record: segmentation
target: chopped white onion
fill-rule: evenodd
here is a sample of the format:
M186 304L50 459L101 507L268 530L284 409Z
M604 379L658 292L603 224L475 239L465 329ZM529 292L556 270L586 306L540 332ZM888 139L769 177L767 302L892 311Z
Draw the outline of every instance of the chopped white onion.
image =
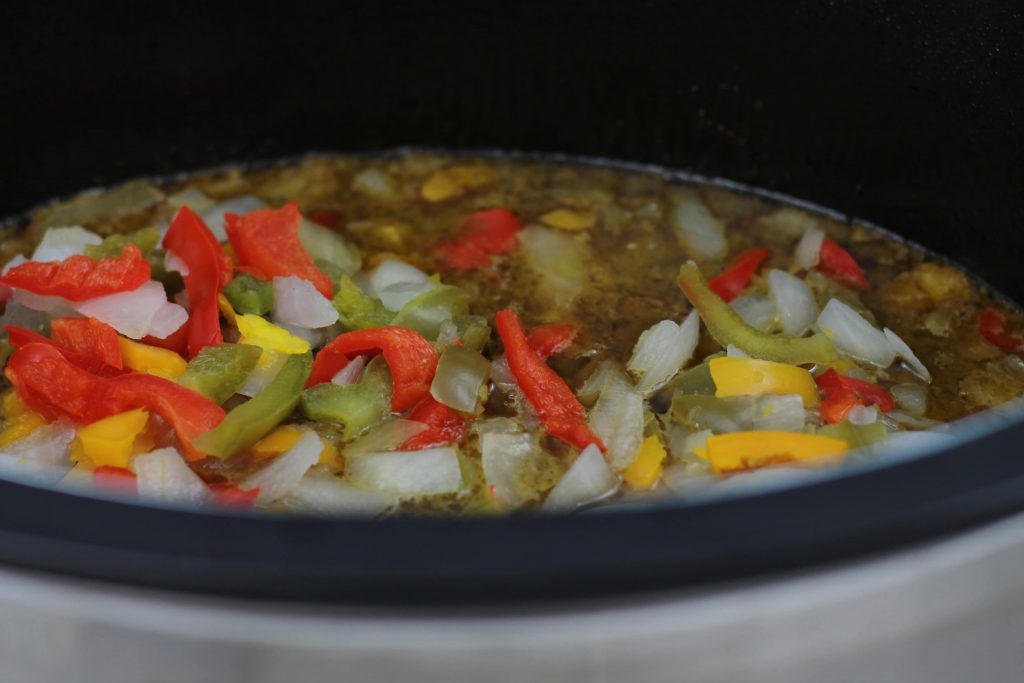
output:
M765 330L771 326L776 316L775 307L770 298L759 295L745 295L736 298L730 304L734 311L749 325L761 330Z
M465 346L451 345L446 347L439 358L430 390L432 397L441 403L459 412L468 413L476 412L480 397L480 389L487 380L492 364L478 352Z
M100 236L79 226L71 226L69 227L53 227L48 229L34 251L31 260L38 262L57 262L62 261L71 256L84 254L86 246L99 244L103 241Z
M18 288L12 288L12 299L20 305L33 310L46 313L51 317L63 317L76 315L73 303L61 297L40 295Z
M389 285L379 290L378 295L385 307L392 311L399 311L407 304L421 295L435 289L436 285L429 282L402 282Z
M343 368L336 373L330 382L340 386L357 383L361 377L369 357L360 355L354 358Z
M591 405L598 400L606 382L614 375L621 376L623 371L615 361L605 360L600 362L576 392L578 399L587 406ZM492 367L492 378L497 378L496 368ZM507 361L503 368L507 370Z
M619 488L620 480L611 470L596 445L591 444L584 449L548 495L541 509L546 511L569 510L598 501L611 495Z
M393 179L390 175L383 171L371 168L362 171L354 175L351 184L352 189L360 193L380 200L387 201L396 200L398 196Z
M643 398L622 374L616 374L609 377L605 383L602 392L589 417L589 424L594 433L604 442L609 463L616 469L621 471L630 465L638 452L643 439Z
M300 326L282 322L276 322L277 325L288 332L292 335L308 342L312 348L318 348L326 339L326 332L327 328L315 329Z
M928 370L908 345L894 332L888 328L883 328L883 333L896 352L897 356L903 359L911 371L917 376L927 382L931 382L932 378Z
M0 451L0 471L9 472L11 476L42 484L55 484L61 480L74 465L69 458L71 443L76 434L76 426L69 421L61 420L40 426L27 436L7 444Z
M690 258L703 261L720 260L726 256L728 249L724 224L710 213L707 207L692 189L679 189L674 196L674 204L670 219L682 247Z
M794 264L798 269L809 270L817 266L819 262L821 249L825 236L823 231L816 229L809 229L803 235L796 247L794 257Z
M635 346L626 368L638 377L637 390L645 394L660 388L674 376L692 356L698 342L700 320L696 311L692 311L680 326L670 320L663 320L642 333Z
M404 498L409 498L457 492L461 486L462 478L458 455L453 447L438 447L416 451L367 453L347 461L347 476L358 485Z
M848 305L836 299L830 299L817 320L817 326L832 342L838 350L850 356L884 368L892 364L896 355L896 350L884 333L879 330Z
M489 431L482 434L480 440L482 466L485 480L488 486L493 487L494 494L507 507L511 509L519 508L525 501L519 481L520 472L535 448L534 438L527 432L509 432Z
M225 213L244 215L254 211L267 208L267 204L255 196L241 196L219 202L201 212L201 217L217 239L222 242L228 240L225 228Z
M176 449L168 447L135 456L131 462L131 467L137 478L137 487L139 498L146 500L156 500L173 501L197 504L205 502L210 496L210 489L188 465Z
M308 280L293 276L273 278L274 304L272 316L274 322L312 329L328 327L338 320L338 313L330 301Z
M353 486L330 474L310 469L303 477L290 493L279 501L284 507L294 511L312 514L345 514L367 516L373 516L383 512L393 505L395 501L390 495L376 491L371 491Z
M271 503L291 493L299 484L305 474L319 459L323 446L321 439L314 431L306 431L292 448L276 457L269 465L245 478L238 486L247 490L260 488L256 503L263 505Z
M770 293L785 334L801 335L813 324L818 314L818 309L811 289L803 280L781 270L773 269L768 273L768 281Z
M367 293L373 296L380 297L381 291L393 285L405 283L427 283L428 277L425 273L410 264L394 259L385 259L372 271L366 275Z
M726 356L730 358L750 358L749 354L748 354L738 347L732 344L728 344L726 348Z
M271 383L288 359L288 354L264 350L259 361L236 393L249 397L254 397Z
M547 304L556 309L564 309L570 306L585 287L589 272L589 247L571 234L558 230L534 225L525 228L518 233L521 257L526 265L538 278L537 294L545 300Z
M865 425L872 424L878 421L879 415L879 410L874 406L855 405L847 412L847 419L851 424L858 425Z
M167 250L164 257L164 266L166 271L173 272L177 272L183 277L188 276L189 272L187 264L179 257L173 251Z
M373 452L392 451L409 439L426 430L428 426L422 422L398 418L386 421L372 427L344 447L344 453L347 458Z
M922 416L926 413L928 404L928 391L927 387L917 384L899 384L891 387L890 392L898 406L902 408L911 415L916 416Z
M159 282L150 280L135 290L108 295L73 304L75 309L84 316L95 318L112 326L120 333L132 339L140 339L148 335L160 338L166 338L188 320L188 314L184 309L176 304L169 303L163 285Z
M767 431L785 431L798 432L803 431L806 420L806 413L802 396L794 394L782 394L780 395L765 395L752 397L753 403L752 429Z

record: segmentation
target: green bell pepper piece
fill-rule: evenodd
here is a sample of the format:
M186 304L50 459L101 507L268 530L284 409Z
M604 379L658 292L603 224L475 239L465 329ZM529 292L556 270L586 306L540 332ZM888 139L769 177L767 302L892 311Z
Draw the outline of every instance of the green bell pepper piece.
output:
M178 383L199 393L217 404L222 404L230 398L244 382L259 360L262 350L259 346L241 344L222 344L204 347L188 364L184 373L176 379Z
M270 312L275 302L272 283L244 273L234 278L227 286L223 288L222 292L231 304L235 311L244 314L264 315Z
M148 227L126 234L115 234L104 238L100 244L86 246L84 254L89 257L98 259L116 257L122 252L123 248L129 244L135 244L146 257L150 256L160 241L160 231L154 227Z
M442 323L467 312L469 296L460 288L450 285L439 285L434 288L417 296L403 306L392 321L392 325L411 328L430 340L436 339Z
M730 343L755 358L797 365L812 363L828 364L839 359L832 342L824 335L819 332L810 337L799 337L791 335L765 333L747 324L729 305L710 289L706 280L695 263L691 261L680 267L678 278L679 286L697 311L714 339L725 348Z
M262 391L253 398L231 410L217 427L202 435L193 442L194 449L222 460L253 445L272 430L292 413L302 394L303 387L312 369L312 353L290 355L273 381Z
M330 383L319 384L302 392L299 411L310 420L335 422L343 424L343 438L347 441L352 440L368 428L378 423L390 414L391 383L390 374L382 357L378 356L368 364L359 383L340 386Z
M456 326L458 336L465 346L481 352L490 340L491 329L487 322L486 318L476 315L467 314L454 316L453 321Z
M339 280L337 292L333 298L332 302L339 315L339 322L348 330L354 330L387 326L393 323L394 314L383 305L380 300L369 296L347 275L343 275Z
M842 440L848 443L851 449L859 448L884 443L888 435L888 431L882 423L875 423L860 425L856 425L844 420L835 424L824 426L818 429L818 434Z
M299 229L299 238L303 248L316 259L325 261L339 268L342 273L350 275L359 271L362 264L360 253L356 247L332 230L308 220L303 220Z

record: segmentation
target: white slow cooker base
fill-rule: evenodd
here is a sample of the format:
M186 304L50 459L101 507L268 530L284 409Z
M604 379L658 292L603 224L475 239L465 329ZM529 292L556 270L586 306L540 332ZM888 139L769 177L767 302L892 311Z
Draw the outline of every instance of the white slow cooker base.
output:
M870 561L708 592L586 602L539 608L442 611L297 606L166 593L7 569L0 571L0 666L3 680L90 683L261 683L330 681L435 682L471 681L602 682L690 681L732 683L864 683L874 681L913 683L1024 681L1024 514L961 535Z

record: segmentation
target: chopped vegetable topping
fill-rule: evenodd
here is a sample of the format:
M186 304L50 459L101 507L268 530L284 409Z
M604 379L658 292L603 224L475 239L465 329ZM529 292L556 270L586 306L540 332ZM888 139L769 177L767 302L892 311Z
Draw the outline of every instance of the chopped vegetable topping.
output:
M983 338L990 343L1005 350L1016 352L1024 351L1024 334L1018 331L1010 332L1006 329L1008 324L1006 315L990 307L982 310L978 320L978 329Z
M828 459L842 456L848 449L847 442L837 439L819 435L785 432L760 431L750 431L711 436L707 440L706 453L713 472L722 474L795 462Z
M874 405L883 411L890 411L896 404L888 391L876 384L840 374L832 368L819 375L815 380L825 397L820 406L822 416L828 424L834 424L845 419L853 407L859 405L869 406Z
M439 249L441 264L448 268L458 270L467 270L491 265L491 255L508 253L514 249L516 235L523 223L511 212L501 208L471 214L462 221L460 237L453 242L442 245Z
M825 237L821 245L818 268L821 272L840 283L855 289L868 290L868 282L863 271L851 255L842 247L832 239Z
M708 287L726 302L732 301L749 285L758 268L771 254L770 250L765 248L753 248L742 253L728 269L708 282Z
M0 276L0 284L30 292L37 295L59 297L72 301L83 301L121 292L132 291L149 281L151 272L149 263L135 244L127 244L117 257L97 259L77 254L59 262L41 262L29 261L15 267Z
M716 388L715 396L720 397L757 395L764 394L796 394L802 397L805 407L814 407L818 405L819 398L814 379L810 372L797 366L748 358L736 358L720 357L709 360L710 372Z

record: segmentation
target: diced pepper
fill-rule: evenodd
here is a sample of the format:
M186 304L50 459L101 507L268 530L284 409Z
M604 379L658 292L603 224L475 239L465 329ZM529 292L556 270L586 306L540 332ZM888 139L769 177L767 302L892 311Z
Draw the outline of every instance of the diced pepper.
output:
M26 437L46 423L46 419L40 414L30 409L23 404L16 391L12 390L4 394L2 402L4 427L0 434L0 448Z
M342 424L345 441L353 439L369 427L381 421L390 414L391 381L386 364L376 359L369 363L358 383L341 386L328 382L304 390L300 403L300 410L307 419L330 421Z
M204 346L221 344L222 338L219 321L218 298L221 289L230 282L233 270L233 263L203 220L186 205L180 208L172 220L163 241L164 248L182 260L188 268L188 274L183 276L189 303L188 338L188 357L194 357Z
M211 500L214 504L231 508L250 508L254 506L260 492L260 488L246 489L242 489L236 486L224 484L211 484L210 488L212 495Z
M818 430L818 434L842 440L852 449L884 443L887 439L888 431L883 423L877 422L860 425L856 425L846 421L824 426Z
M26 329L15 326L5 326L5 330L8 334L8 338L12 346L17 349L29 344L41 344L49 346L57 350L72 364L94 374L106 377L114 376L122 373L122 369L116 368L94 356L78 352L67 348L44 336Z
M123 359L124 366L133 371L162 377L169 379L175 379L184 373L187 365L184 359L175 352L165 349L140 343L120 336L119 341L121 355Z
M721 397L758 395L765 394L798 394L803 398L804 406L810 408L818 405L819 397L814 378L809 371L797 366L749 358L718 357L709 361L710 372L716 388L715 397Z
M222 295L226 297L235 311L244 314L265 315L271 311L275 302L272 282L256 278L246 273L242 273L233 279L222 291Z
M123 494L137 494L137 478L135 474L126 468L113 466L100 466L93 471L93 482L96 487L109 492Z
M222 409L199 394L160 377L133 373L111 377L103 377L88 372L72 364L54 346L32 343L19 348L9 359L5 373L15 386L21 399L26 405L52 419L64 415L79 424L88 424L103 418L136 408L142 408L159 415L171 425L190 460L199 457L191 445L195 438L217 426L225 416Z
M763 431L749 431L710 436L707 440L706 451L707 459L714 473L722 474L796 462L811 461L821 459L833 459L844 455L849 448L845 441L825 436L791 432Z
M596 223L597 217L593 212L564 209L556 209L545 214L540 217L540 221L548 226L564 230L572 231L592 228Z
M25 290L38 295L60 297L72 301L83 301L111 294L135 290L150 279L150 265L135 244L127 244L119 256L113 258L95 259L80 255L74 255L60 262L25 262L0 276L0 284Z
M571 344L578 334L578 327L571 323L551 323L537 326L532 329L527 338L529 346L540 357L544 359L561 352Z
M236 316L236 325L241 335L239 343L258 346L266 351L271 351L288 354L301 354L309 352L311 348L309 342L293 335L285 329L275 325L256 315L246 314Z
M385 307L381 301L368 295L347 275L343 275L339 280L338 290L331 301L339 314L339 322L348 330L355 330L388 326L396 315Z
M591 444L596 444L602 451L606 450L604 444L591 430L587 423L584 409L565 381L554 372L529 346L526 336L515 312L510 309L505 309L496 313L495 320L498 333L503 343L510 370L523 393L550 434L582 449Z
M428 396L419 403L409 414L406 419L427 424L427 429L411 437L399 446L398 450L409 451L451 444L460 441L466 433L466 421L458 412Z
M255 397L231 410L217 427L195 439L194 446L197 450L222 460L253 445L267 434L283 420L289 416L299 402L303 387L312 367L312 357L308 354L298 354L290 356L273 381Z
M978 320L978 330L982 337L988 342L1007 351L1016 352L1024 351L1024 334L1019 331L1007 331L1008 321L1003 313L991 307L987 307L981 313Z
M845 419L851 408L857 405L874 405L884 412L892 409L895 404L894 399L884 387L870 382L842 375L830 368L815 379L817 386L825 396L820 408L823 419L831 425Z
M404 305L392 320L391 325L413 329L429 339L436 339L443 323L465 313L468 309L469 296L462 288L441 284L419 295Z
M439 356L433 345L417 332L407 328L390 326L348 332L338 336L328 344L317 354L307 386L328 382L357 355L373 355L379 352L383 355L390 369L393 387L391 405L394 412L402 412L410 408L428 395Z
M144 430L149 416L146 410L140 408L107 417L81 427L77 430L73 452L79 459L86 458L96 466L110 466L126 468L133 453L133 446L136 439Z
M758 268L772 254L768 248L753 248L742 252L728 269L708 282L708 287L726 302L732 301L749 285Z
M491 265L490 255L510 253L517 245L516 235L523 225L518 217L506 209L498 208L472 214L464 219L460 231L460 236L451 242L443 244L439 247L439 256L442 265L450 269L461 270L469 270Z
M661 474L663 462L668 454L656 435L652 435L645 438L637 454L632 462L622 473L623 478L632 489L643 490L650 489L657 481Z
M361 256L357 248L332 229L309 221L303 221L300 226L298 234L301 244L308 253L314 256L315 262L321 270L325 270L321 263L336 271L340 274L354 274L360 270L362 263ZM335 275L331 280L337 280Z
M494 169L489 166L478 164L474 165L457 166L436 171L425 181L420 190L420 196L430 202L438 202L461 195L468 190L481 188L494 180L496 176Z
M188 330L188 325L183 325L167 337L162 339L151 336L145 336L140 341L145 344L165 349L172 351L181 356L187 355Z
M277 210L257 210L242 216L229 213L225 217L225 226L230 242L241 266L253 266L269 279L278 276L295 276L310 281L322 295L328 298L332 297L332 281L317 268L311 255L303 247L298 234L302 219L297 203L292 202Z
M51 339L59 345L80 353L91 356L119 371L123 367L122 353L117 332L109 325L93 318L61 318L51 321Z
M222 404L235 394L255 367L262 354L260 347L246 344L223 344L215 346L207 346L189 362L183 373L176 378L178 383L206 397L218 405Z
M731 343L752 357L795 365L809 363L829 364L839 358L830 340L824 335L819 333L807 338L781 334L768 334L750 326L724 301L710 289L696 264L691 261L681 266L678 279L680 287L689 300L697 310L712 336L724 347Z
M818 270L834 280L849 287L862 290L868 289L868 284L865 274L852 256L840 245L830 238L826 237L823 241L819 258Z
M153 227L147 227L128 234L116 234L105 237L100 244L85 246L84 255L95 259L117 257L126 245L135 244L140 250L143 256L148 258L160 241L160 231Z
M278 427L254 444L250 450L254 454L262 457L284 453L292 448L306 432L291 425L283 425ZM322 438L323 444L320 462L325 465L337 456L337 448L328 440Z

